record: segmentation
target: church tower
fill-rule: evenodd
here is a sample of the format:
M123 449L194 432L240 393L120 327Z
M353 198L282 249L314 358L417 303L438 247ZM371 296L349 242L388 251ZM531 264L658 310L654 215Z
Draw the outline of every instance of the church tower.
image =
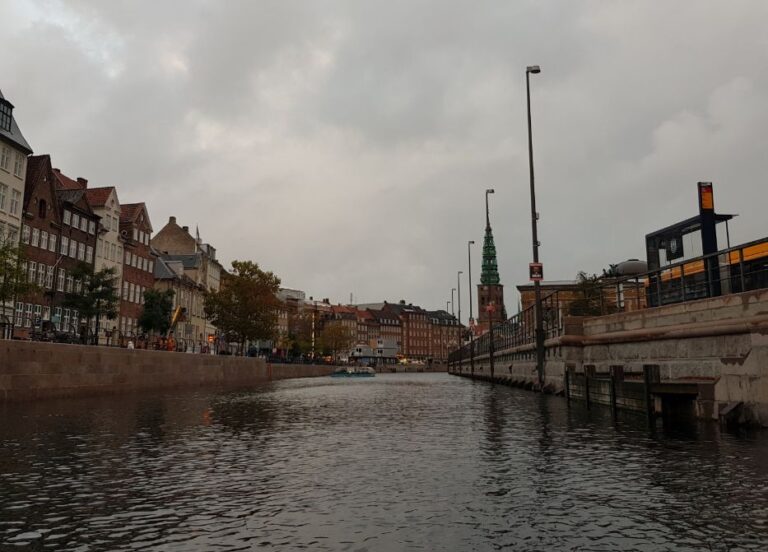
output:
M496 252L492 230L490 223L486 195L486 225L482 253L482 263L481 282L478 286L478 316L477 329L478 333L483 333L489 329L491 321L495 324L507 319L503 296L503 286L500 282L497 263Z

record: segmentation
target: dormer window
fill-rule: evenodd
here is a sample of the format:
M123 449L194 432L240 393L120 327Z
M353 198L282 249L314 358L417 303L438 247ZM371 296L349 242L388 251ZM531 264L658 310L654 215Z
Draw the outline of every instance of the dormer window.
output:
M1 129L7 132L11 131L12 112L13 108L11 103L4 99L0 99L0 129Z

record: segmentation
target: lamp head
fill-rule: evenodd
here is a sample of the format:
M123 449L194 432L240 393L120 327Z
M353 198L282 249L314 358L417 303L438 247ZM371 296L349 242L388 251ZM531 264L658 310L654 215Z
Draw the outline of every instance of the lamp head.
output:
M531 65L533 66L529 66L526 68L526 72L529 73L537 74L541 72L540 66L538 65Z
M486 192L486 194L491 194L495 193L495 190L493 189L487 189Z
M468 244L475 244L475 241L474 240L470 240L469 242L468 240Z
M463 271L458 271L458 275L459 275L463 274Z

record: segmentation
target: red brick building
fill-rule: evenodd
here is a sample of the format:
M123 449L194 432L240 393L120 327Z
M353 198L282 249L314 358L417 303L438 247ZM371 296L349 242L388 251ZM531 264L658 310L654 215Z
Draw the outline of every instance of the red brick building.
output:
M121 204L120 231L124 253L123 257L122 286L120 293L121 298L118 327L122 335L131 336L140 333L138 326L138 320L143 310L144 298L144 292L154 287L154 270L155 258L151 251L150 244L152 228L146 205L143 203Z
M82 291L82 283L74 279L72 272L81 263L93 265L99 217L94 214L86 200L85 193L87 180L80 178L76 180L71 179L52 166L49 154L29 157L25 187L21 241L25 257L25 268L29 280L35 282L39 290L19 299L15 306L16 336L27 337L33 326L45 320L51 320L59 329L75 333L79 331L80 314L63 306L64 294Z
M430 354L432 359L436 361L446 361L449 353L458 348L460 344L463 327L459 322L456 317L444 310L428 312L430 334Z
M402 340L402 347L401 352L406 358L416 360L427 360L430 356L429 322L426 311L420 307L400 301L396 304L386 303L382 310L389 312L397 316L401 322Z

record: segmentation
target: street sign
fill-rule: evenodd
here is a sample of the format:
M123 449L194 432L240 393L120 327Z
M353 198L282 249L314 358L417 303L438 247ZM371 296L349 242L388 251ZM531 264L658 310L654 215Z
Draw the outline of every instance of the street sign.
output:
M542 263L529 263L529 277L531 281L543 281L543 267Z

